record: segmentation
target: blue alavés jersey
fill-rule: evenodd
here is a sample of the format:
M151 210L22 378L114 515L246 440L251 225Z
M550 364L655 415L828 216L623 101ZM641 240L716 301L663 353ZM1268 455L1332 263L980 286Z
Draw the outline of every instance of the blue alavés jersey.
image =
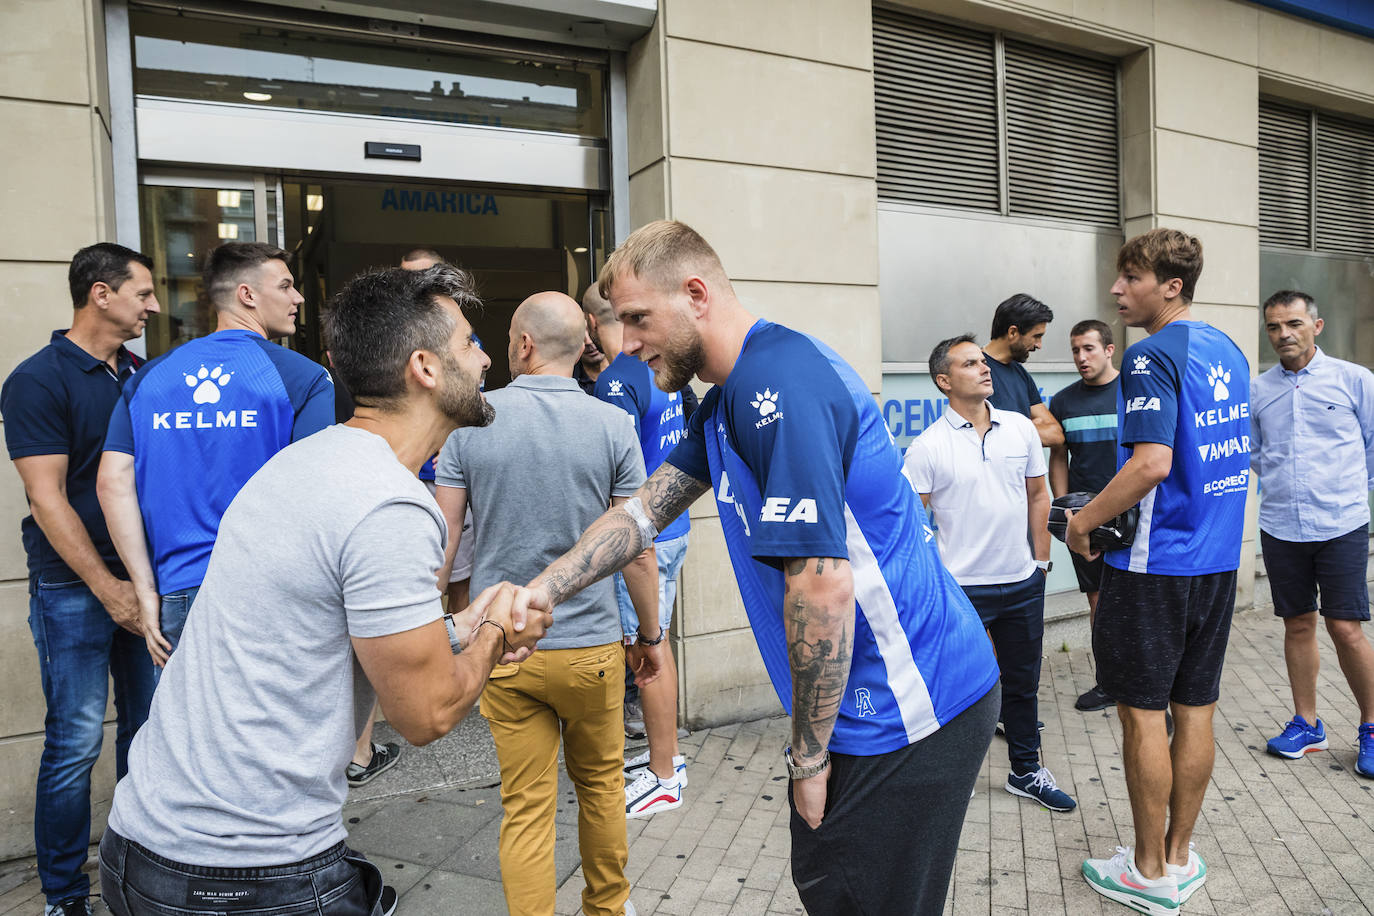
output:
M876 755L904 747L927 736L985 695L998 680L998 668L984 630L963 592L941 564L921 501L903 472L901 456L865 383L840 357L819 341L779 325L759 320L750 331L736 365L725 383L712 389L688 423L687 435L667 461L688 475L713 484L728 548L751 626L777 694L790 714L792 685L783 620L784 577L779 565L785 558L848 558L853 572L856 614L852 667L829 748L836 753Z
M594 391L596 397L626 411L632 417L643 455L647 474L653 474L681 440L684 433L683 397L679 392L667 393L657 387L652 370L642 360L621 352L597 378ZM690 525L688 513L684 512L658 535L656 541L665 542L689 533Z
M137 489L159 591L165 593L198 586L202 582L223 513L244 484L266 461L288 444L334 423L334 390L327 370L305 357L245 330L226 330L188 342L150 362L126 384L112 414L104 449L133 454Z
M1130 458L1133 445L1158 442L1173 449L1171 474L1140 501L1140 520L1132 547L1107 553L1105 561L1117 569L1161 575L1189 576L1236 570L1239 566L1250 465L1249 372L1248 361L1229 337L1204 322L1175 321L1128 349L1123 360L1118 399L1118 469Z

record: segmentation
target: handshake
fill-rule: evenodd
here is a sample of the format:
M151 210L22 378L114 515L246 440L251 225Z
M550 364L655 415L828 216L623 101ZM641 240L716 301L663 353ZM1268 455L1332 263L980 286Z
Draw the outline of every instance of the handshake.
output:
M537 643L553 624L551 598L543 587L518 587L506 581L484 589L468 607L451 615L462 648L466 649L479 637L481 629L500 628L503 648L499 663L505 664L522 662L532 654Z

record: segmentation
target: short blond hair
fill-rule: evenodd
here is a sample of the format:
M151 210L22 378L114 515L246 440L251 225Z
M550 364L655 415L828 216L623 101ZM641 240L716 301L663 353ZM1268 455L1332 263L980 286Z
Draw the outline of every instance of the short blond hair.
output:
M609 300L614 283L623 275L632 275L664 291L674 291L686 276L696 274L721 282L728 287L729 282L718 255L700 234L680 221L657 220L637 229L613 252L600 272L597 288L602 299Z

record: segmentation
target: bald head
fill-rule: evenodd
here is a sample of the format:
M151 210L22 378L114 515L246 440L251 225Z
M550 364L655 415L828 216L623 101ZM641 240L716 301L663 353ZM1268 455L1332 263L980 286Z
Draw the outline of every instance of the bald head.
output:
M601 296L597 284L593 283L588 288L582 298L582 309L584 313L594 318L597 324L602 326L617 323L612 307L608 300Z
M583 350L585 324L582 312L577 302L563 293L550 291L535 294L526 299L516 310L510 327L512 371L519 364L520 373L569 374Z

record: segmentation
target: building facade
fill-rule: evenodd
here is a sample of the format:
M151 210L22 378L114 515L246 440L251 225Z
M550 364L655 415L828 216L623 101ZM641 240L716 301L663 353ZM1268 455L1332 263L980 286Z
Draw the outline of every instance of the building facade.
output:
M968 329L985 339L995 303L1018 290L1033 293L1057 311L1045 349L1028 364L1047 395L1073 378L1066 329L1081 317L1116 318L1107 290L1121 239L1157 225L1177 226L1202 237L1207 255L1195 312L1232 335L1257 370L1271 363L1256 307L1272 289L1294 285L1316 293L1329 326L1321 341L1333 354L1374 366L1374 26L1344 5L1323 0L905 0L543 0L276 0L18 0L0 8L0 157L9 219L0 234L0 372L6 373L70 320L63 276L73 251L112 238L152 254L163 313L140 344L152 355L209 330L195 287L199 258L222 239L267 240L288 249L306 302L292 347L320 359L319 307L352 273L425 245L476 273L490 307L476 324L483 339L502 341L512 307L536 288L581 292L615 243L644 221L667 216L694 224L718 249L742 299L760 314L823 337L854 365L880 400L894 437L903 445L944 409L924 371L933 341ZM698 502L675 628L684 719L693 726L764 714L779 708L747 627L711 498ZM7 461L0 473L0 778L0 860L30 853L33 785L42 744L43 702L27 619L27 583L18 523L26 508L17 475ZM108 754L97 767L97 828L111 793L114 767ZM1048 604L1057 619L1077 622L1085 609L1072 591ZM1256 548L1248 527L1241 601L1247 604Z

